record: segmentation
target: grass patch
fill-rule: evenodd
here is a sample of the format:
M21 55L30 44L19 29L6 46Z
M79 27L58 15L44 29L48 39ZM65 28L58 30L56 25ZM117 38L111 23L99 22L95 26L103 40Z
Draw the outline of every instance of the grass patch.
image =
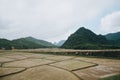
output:
M99 80L120 80L120 74L118 75L116 75L104 78L103 78Z

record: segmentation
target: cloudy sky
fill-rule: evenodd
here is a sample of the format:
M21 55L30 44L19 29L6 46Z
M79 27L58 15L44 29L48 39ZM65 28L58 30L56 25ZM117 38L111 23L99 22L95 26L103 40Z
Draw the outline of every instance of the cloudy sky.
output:
M46 40L52 42L58 42L56 41L67 39L67 38L70 34L74 32L79 28L83 26L93 31L97 34L104 34L111 33L115 32L120 31L120 0L0 0L0 38L14 39L24 37L31 36L40 39Z

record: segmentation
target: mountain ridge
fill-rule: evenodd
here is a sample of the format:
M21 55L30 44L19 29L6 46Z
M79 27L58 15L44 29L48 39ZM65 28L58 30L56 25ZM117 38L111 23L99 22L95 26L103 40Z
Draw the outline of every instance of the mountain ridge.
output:
M114 45L113 44L116 44L114 43L112 44L111 41L107 39L104 35L97 35L93 32L90 30L83 27L82 27L77 30L77 31L70 35L66 41L62 46L62 48L78 49L105 49L114 48L120 48L120 47L119 47L120 45L119 46Z
M110 33L103 36L107 37L105 38L108 39L111 44L115 46L120 46L120 32L115 32L117 33Z
M32 37L24 37L26 38L21 38L12 40L2 39L0 39L0 48L3 49L3 48L8 49L12 49L13 46L15 49L28 49L41 48L45 48L56 47L56 46L49 42L42 40L36 39Z
M117 49L119 48L120 50L120 32L105 34L107 35L98 35L96 34L92 31L83 27L80 28L75 32L69 36L67 40L63 41L65 43L61 46L60 44L60 48L78 49ZM37 39L30 36L29 37L21 38L12 40L8 40L6 39L0 38L0 49L12 49L12 47L16 48L17 49L28 49L43 48L48 48L57 47L57 46L49 42L42 40Z
M116 40L120 39L120 32L115 32L117 33L111 33L104 35L108 40Z

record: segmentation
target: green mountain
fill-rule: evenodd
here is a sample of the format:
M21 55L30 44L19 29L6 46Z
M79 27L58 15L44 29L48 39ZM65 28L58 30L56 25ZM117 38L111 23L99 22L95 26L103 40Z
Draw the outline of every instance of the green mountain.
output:
M0 48L3 49L11 49L12 44L11 41L10 41L6 39L0 39Z
M120 32L116 32L118 33L110 33L104 36L109 40L120 40Z
M80 28L76 31L76 32L69 36L67 40L62 46L62 48L66 48L77 49L103 49L108 48L106 49L111 48L119 48L110 44L109 40L107 40L105 36L100 35L96 35L95 33L90 30L87 29L83 27L82 27Z
M55 45L49 42L42 40L36 39L32 37L26 37L25 40L33 42L37 44L42 45L46 47L57 47Z
M12 46L13 46L18 49L28 49L31 48L29 49L34 48L40 48L45 47L45 46L37 44L31 41L29 41L24 38L20 38L20 39L13 40L12 42Z
M120 32L116 32L118 33L110 33L104 36L107 38L107 41L108 39L111 44L112 45L116 46L120 46Z
M27 38L23 38L12 40L12 41L5 39L0 39L0 48L11 49L13 47L17 49L31 49L40 48L44 48L57 47L55 46L51 43L43 40L39 40L32 37L25 37Z

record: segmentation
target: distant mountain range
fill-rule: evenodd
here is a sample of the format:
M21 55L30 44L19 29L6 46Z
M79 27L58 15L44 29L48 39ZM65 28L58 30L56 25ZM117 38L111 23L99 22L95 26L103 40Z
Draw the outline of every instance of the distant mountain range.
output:
M62 40L58 42L53 43L55 44L53 45L59 46L59 47L63 45L64 44L66 40Z
M32 37L28 37L17 39L11 41L11 40L4 39L0 39L0 49L10 49L14 48L19 49L28 49L43 48L48 48L60 46L61 48L76 49L120 49L120 32L107 34L108 35L97 35L93 32L90 30L83 27L80 28L74 33L69 36L67 40L62 40L57 43L52 44L52 43L42 40L36 39Z
M107 34L108 35L97 35L93 32L90 30L83 27L80 28L74 33L69 36L65 43L61 46L62 48L77 49L115 49L120 48L120 32Z
M12 40L12 41L5 39L0 39L0 48L11 49L13 47L17 49L28 49L41 48L46 48L57 47L55 45L49 42L42 40L36 39L32 37L25 37L27 38L23 38Z

